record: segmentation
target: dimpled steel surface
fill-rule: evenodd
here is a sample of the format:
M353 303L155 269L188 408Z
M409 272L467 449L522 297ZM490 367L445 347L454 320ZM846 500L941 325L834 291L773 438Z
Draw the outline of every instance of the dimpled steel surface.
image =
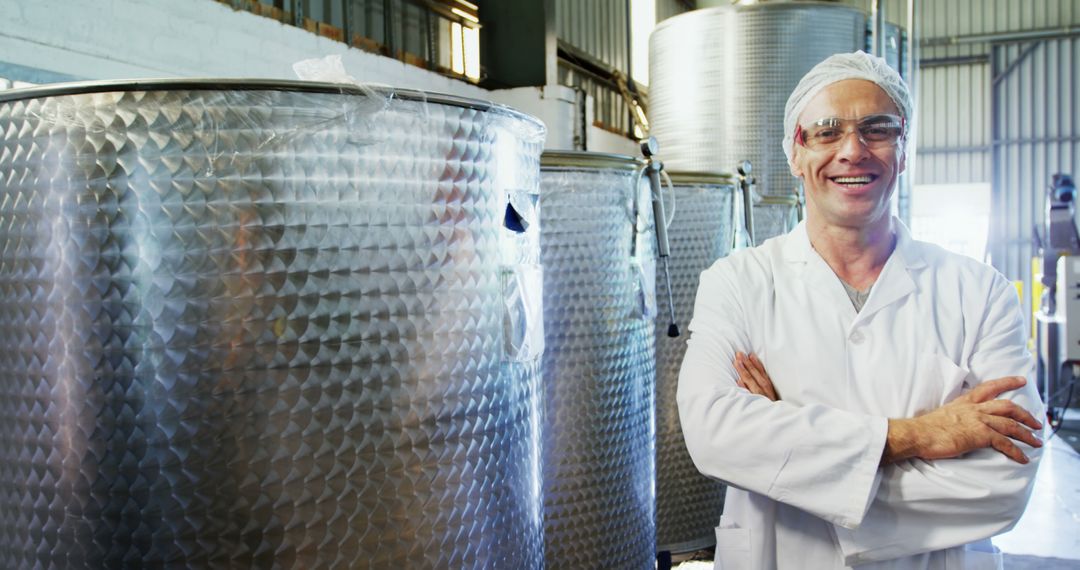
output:
M676 395L679 372L686 348L686 328L692 316L700 274L716 260L727 255L732 245L734 228L732 217L735 188L730 181L719 179L712 184L680 182L674 173L675 213L668 231L671 254L670 267L677 322L682 326L683 336L673 338L667 337L668 313L664 310L659 311L656 329L657 370L656 393L657 551L684 552L705 548L715 543L715 529L723 509L724 485L699 473L687 451L678 414ZM658 273L657 294L663 299L662 274Z
M544 270L544 300L546 347L543 362L544 386L544 421L542 455L547 568L654 568L655 560L653 421L655 356L652 318L644 317L638 293L638 273L634 267L635 227L632 217L635 174L613 161L612 169L553 169L542 165L541 198L541 257ZM639 255L653 260L653 234L650 229L636 241Z
M500 273L505 191L496 181L513 177L536 191L540 140L520 134L540 126L511 113L355 93L305 92L294 83L284 90L136 89L7 99L0 104L0 440L0 568L536 568L542 565L542 520L538 502L536 370L503 362Z
M784 108L788 97L806 71L832 54L865 48L865 15L854 7L822 2L776 2L694 10L663 21L650 36L650 71L649 106L650 132L658 139L667 169L683 171L714 171L727 169L745 159L752 160L759 193L772 196L789 196L798 182L791 176L782 147Z

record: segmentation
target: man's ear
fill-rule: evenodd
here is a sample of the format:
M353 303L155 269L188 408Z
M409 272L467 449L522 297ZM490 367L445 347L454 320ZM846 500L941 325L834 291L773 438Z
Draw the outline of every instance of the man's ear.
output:
M794 145L792 151L792 157L788 162L791 175L797 178L803 178L803 172L799 164L800 153L802 149L799 145Z
M897 174L903 174L906 170L906 152L902 149L900 149L897 163L898 167Z

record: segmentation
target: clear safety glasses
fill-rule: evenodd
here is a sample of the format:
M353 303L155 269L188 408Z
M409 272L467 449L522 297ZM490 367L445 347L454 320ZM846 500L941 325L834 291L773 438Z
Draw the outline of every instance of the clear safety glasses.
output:
M860 140L866 147L876 149L896 145L905 135L905 120L901 117L889 114L877 114L851 119L830 117L818 120L805 127L797 124L794 139L797 143L811 150L830 150L839 147L849 132L856 132Z

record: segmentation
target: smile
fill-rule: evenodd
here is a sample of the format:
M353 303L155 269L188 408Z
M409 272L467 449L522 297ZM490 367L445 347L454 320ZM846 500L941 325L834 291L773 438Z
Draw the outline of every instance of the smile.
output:
M837 184L849 187L856 188L871 183L879 177L873 174L866 174L868 175L852 176L845 176L831 177L828 179Z

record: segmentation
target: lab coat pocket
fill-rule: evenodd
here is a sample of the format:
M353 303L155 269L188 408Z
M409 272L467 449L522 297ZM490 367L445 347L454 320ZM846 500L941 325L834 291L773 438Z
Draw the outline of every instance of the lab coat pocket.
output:
M714 563L714 570L744 570L752 568L751 561L750 528L726 528L722 526L715 529L716 539L716 545Z
M963 564L959 567L965 570L1003 570L1003 556L997 547L988 544L979 546L969 545L960 551L963 555Z
M968 376L969 372L956 364L948 357L939 353L921 354L916 370L915 385L922 389L913 389L910 393L908 413L916 415L931 411L953 400L962 393L965 381Z

